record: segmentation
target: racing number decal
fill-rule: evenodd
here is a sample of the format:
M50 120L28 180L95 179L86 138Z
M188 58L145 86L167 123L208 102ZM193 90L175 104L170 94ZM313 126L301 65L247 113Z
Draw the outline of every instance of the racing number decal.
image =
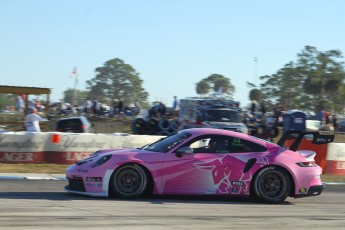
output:
M238 138L234 138L231 144L233 146L235 146L242 147L243 145L241 141L242 140Z

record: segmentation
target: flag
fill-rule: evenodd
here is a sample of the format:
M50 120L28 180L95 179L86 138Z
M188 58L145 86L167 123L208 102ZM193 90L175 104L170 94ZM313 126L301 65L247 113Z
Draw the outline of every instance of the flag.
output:
M70 75L70 78L76 78L77 76L77 71L76 67L74 67Z

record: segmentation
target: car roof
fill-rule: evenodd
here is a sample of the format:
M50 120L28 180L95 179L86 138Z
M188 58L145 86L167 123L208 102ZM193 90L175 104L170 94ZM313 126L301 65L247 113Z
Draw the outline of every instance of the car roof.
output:
M262 139L251 136L248 135L243 133L232 131L222 129L208 128L192 128L190 129L186 129L181 131L186 131L192 134L192 136L209 135L228 135L250 141L261 144L269 143L274 144L276 144Z
M87 121L87 118L83 116L80 116L76 117L70 117L60 118L59 121L62 120L78 119L86 119Z

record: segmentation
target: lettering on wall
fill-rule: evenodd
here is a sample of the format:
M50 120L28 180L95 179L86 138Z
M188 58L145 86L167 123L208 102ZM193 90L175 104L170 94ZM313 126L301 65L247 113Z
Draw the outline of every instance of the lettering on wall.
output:
M0 152L0 161L7 162L32 162L33 160L33 153L27 152L29 153L23 152L6 152L2 154Z

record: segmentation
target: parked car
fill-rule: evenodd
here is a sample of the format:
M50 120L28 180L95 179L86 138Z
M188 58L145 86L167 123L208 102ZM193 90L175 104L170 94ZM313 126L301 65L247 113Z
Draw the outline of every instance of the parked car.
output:
M80 133L85 133L94 132L93 127L93 125L89 122L87 118L83 116L80 116L76 117L60 118L59 121L58 119L55 125L55 131L61 132Z
M340 120L338 123L338 130L337 131L341 133L345 133L345 120Z
M322 170L314 161L315 152L304 150L296 151L305 133L299 135L294 144L288 149L284 147L284 139L289 138L284 134L278 145L240 132L209 128L193 128L180 131L139 149L111 149L99 150L87 158L76 163L66 169L66 176L69 183L65 188L67 192L92 196L105 196L112 195L123 198L136 198L147 194L166 195L222 195L253 196L264 202L271 203L281 203L289 196L295 198L302 197L320 195L324 187L320 177ZM333 141L332 137L315 134L313 143L323 144Z

